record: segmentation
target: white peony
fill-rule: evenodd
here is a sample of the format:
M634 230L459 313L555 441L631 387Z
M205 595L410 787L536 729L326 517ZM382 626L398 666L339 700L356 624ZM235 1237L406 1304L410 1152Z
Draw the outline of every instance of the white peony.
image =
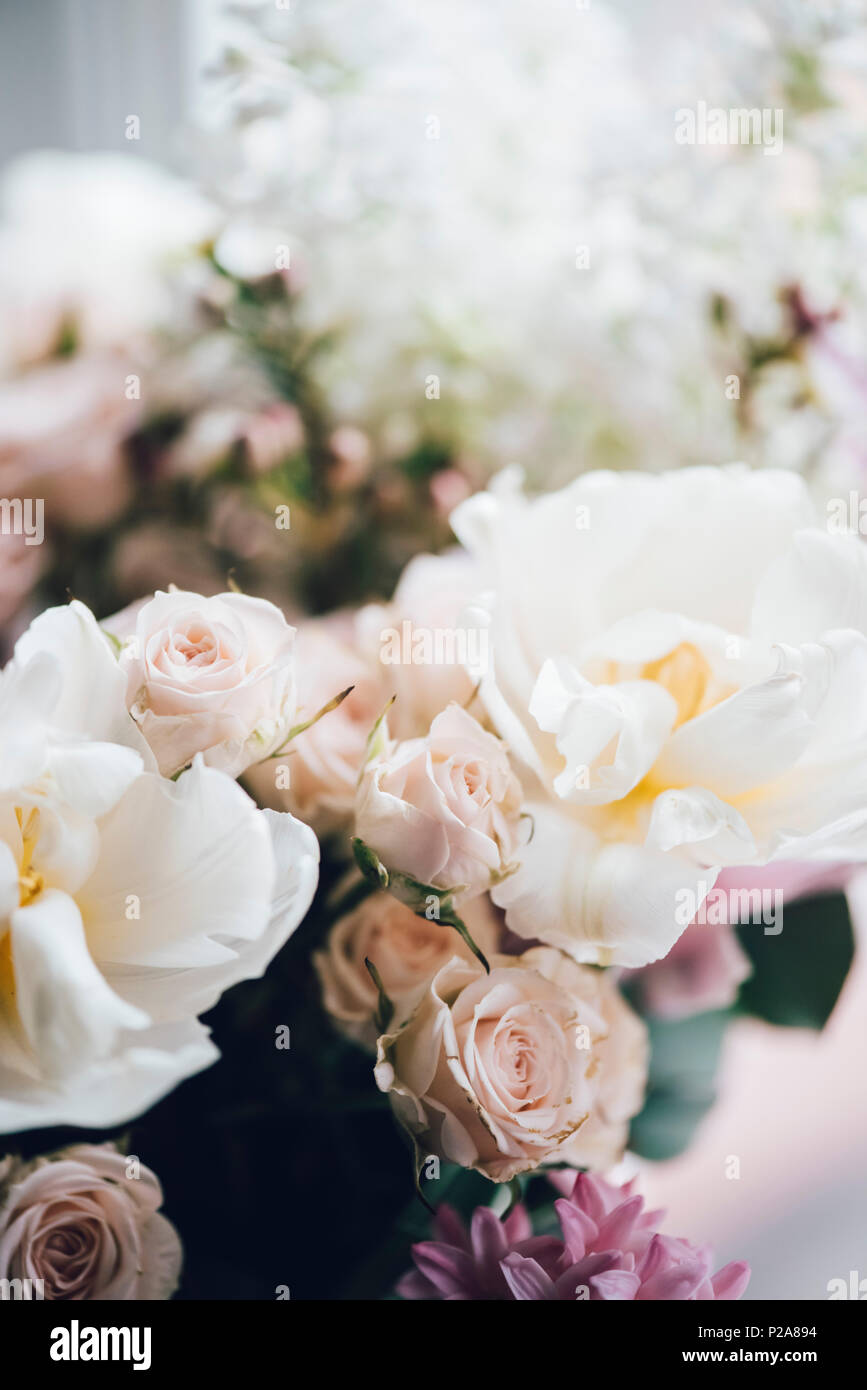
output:
M867 855L867 554L859 539L822 530L803 482L792 474L697 467L660 475L589 473L559 492L527 501L510 475L457 509L453 529L486 572L489 658L480 693L495 728L524 766L522 779L535 826L518 871L493 891L513 931L569 949L581 961L637 966L665 955L688 921L677 907L689 891L698 907L720 868L797 860L861 860Z
M210 1008L228 985L259 974L302 918L316 889L318 850L313 833L290 816L259 811L233 780L198 759L176 783L159 776L149 749L125 709L125 680L91 613L78 603L45 612L21 638L0 682L0 1132L60 1124L114 1126L145 1110L184 1078L213 1062L219 1054L196 1015Z

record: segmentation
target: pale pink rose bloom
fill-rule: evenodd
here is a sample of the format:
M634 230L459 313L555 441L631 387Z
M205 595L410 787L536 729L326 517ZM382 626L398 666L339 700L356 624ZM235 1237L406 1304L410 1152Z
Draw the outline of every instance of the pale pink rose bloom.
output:
M375 663L365 660L356 641L354 614L341 612L299 624L295 644L297 695L296 723L310 719L345 688L353 687L351 694L336 708L291 741L286 756L250 768L246 782L261 805L292 812L323 834L346 828L352 817L358 780L362 768L368 736L385 707L388 696Z
M374 1021L379 995L364 961L368 958L376 968L385 992L398 1012L405 1014L439 969L456 955L467 961L473 958L469 948L452 927L416 914L389 893L376 892L331 927L324 950L315 952L313 960L321 984L323 1006L342 1033L375 1052L378 1032ZM486 894L467 905L463 920L477 945L487 957L497 952L500 926L499 917Z
M47 526L93 528L105 525L123 510L131 496L131 482L124 444L140 421L141 402L127 399L124 388L130 365L115 357L87 356L52 362L0 385L0 496L44 499Z
M487 634L481 636L467 614L480 581L475 563L464 551L455 549L440 555L418 554L404 569L390 604L369 604L358 613L358 640L371 657L381 664L384 682L396 702L388 717L391 731L401 739L425 734L434 718L452 701L465 706L471 700L476 678L468 674L466 659L477 657L477 650Z
M398 1014L378 1044L375 1074L379 1089L389 1094L397 1117L414 1135L421 1151L478 1171L498 1183L567 1155L569 1142L598 1111L603 1126L609 1123L608 1105L617 1082L608 1071L621 1065L621 1047L612 1035L620 1027L644 1031L625 1005L615 1010L609 997L616 988L610 976L580 965L551 948L533 948L519 957L494 956L489 975L478 960L465 961L455 957L437 973L408 1018Z
M177 1286L182 1260L181 1244L175 1229L159 1211L163 1195L157 1178L146 1166L138 1165L139 1177L128 1176L131 1161L109 1145L76 1145L32 1164L13 1165L0 1205L0 1279L42 1280L45 1300L96 1301L123 1300L152 1301L169 1299Z
M596 1102L588 1119L563 1146L562 1159L576 1167L604 1171L619 1161L627 1145L631 1120L644 1106L649 1058L647 1027L628 1005L608 974L596 971L594 976L597 986L596 1005L607 1026L607 1037L596 1045L601 1067Z
M232 592L210 597L179 590L166 593L160 591L137 611L134 634L123 646L119 662L127 680L127 703L132 715L157 758L161 773L170 777L201 753L205 762L234 776L277 750L294 720L294 629L287 624L280 610L266 601ZM111 619L103 625L111 632Z
M505 745L458 705L451 704L433 720L428 736L392 745L368 767L360 783L356 807L356 833L388 867L441 890L454 891L458 900L483 892L508 873L520 841L522 787L512 771Z

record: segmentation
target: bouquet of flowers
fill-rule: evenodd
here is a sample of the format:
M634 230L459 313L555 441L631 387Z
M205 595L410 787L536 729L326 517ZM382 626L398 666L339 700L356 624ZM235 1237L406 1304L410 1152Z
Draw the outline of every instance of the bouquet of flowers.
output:
M272 602L233 590L210 597L169 586L100 621L79 600L42 612L19 638L0 682L4 767L2 856L7 887L0 942L0 1122L10 1153L0 1174L0 1278L39 1280L48 1298L167 1298L177 1283L181 1251L148 1160L171 1184L169 1211L187 1247L187 1294L502 1299L704 1299L740 1297L749 1273L740 1263L714 1273L711 1252L664 1233L616 1168L626 1151L664 1157L680 1149L712 1097L715 1059L726 1023L739 1014L822 1027L852 962L852 932L840 886L867 852L863 714L867 679L867 559L858 538L829 531L797 476L736 466L647 474L586 473L561 491L529 497L513 473L462 503L450 519L458 547L412 560L389 600L290 624ZM231 1210L217 1232L204 1217L217 1197Z

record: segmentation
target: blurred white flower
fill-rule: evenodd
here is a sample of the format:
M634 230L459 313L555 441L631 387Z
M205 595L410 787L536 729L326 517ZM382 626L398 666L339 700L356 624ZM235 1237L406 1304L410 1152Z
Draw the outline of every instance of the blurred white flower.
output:
M268 246L285 243L306 286L296 305L311 332L336 334L315 368L334 412L369 431L384 451L429 436L454 440L486 461L518 461L540 473L577 456L597 465L662 467L737 457L784 467L817 468L839 424L833 404L815 397L784 291L797 284L815 309L843 308L864 357L867 286L862 248L865 84L862 12L854 6L805 6L785 0L739 0L699 17L680 6L652 14L625 4L464 0L412 8L385 0L359 26L351 0L324 0L286 17L268 6L238 10L222 82L215 85L202 143L205 168L241 225L266 225ZM755 145L683 146L674 141L675 111L701 101L726 108L782 108L786 117L782 149L770 158ZM799 369L771 411L752 411L765 363L784 351Z
M78 348L135 350L158 327L177 320L178 311L177 287L169 276L215 228L215 213L201 193L163 170L140 159L105 153L81 155L41 151L21 157L5 171L0 191L0 375L51 356L68 337Z

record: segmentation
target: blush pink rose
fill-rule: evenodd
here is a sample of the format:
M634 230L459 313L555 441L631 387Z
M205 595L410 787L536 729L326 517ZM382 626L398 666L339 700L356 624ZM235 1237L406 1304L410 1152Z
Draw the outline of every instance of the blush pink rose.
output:
M374 1020L378 1002L378 993L365 963L366 958L374 964L387 995L397 1011L405 1014L439 969L456 955L467 961L473 958L469 948L452 927L418 915L390 894L377 891L334 924L323 950L314 953L314 963L321 984L323 1005L341 1032L375 1052L377 1031ZM486 894L467 905L463 918L474 941L486 956L497 952L499 933L499 917Z
M434 718L452 702L468 706L478 677L470 675L464 662L476 666L485 654L476 624L469 620L468 611L481 582L477 565L466 552L456 549L439 555L421 554L414 557L405 568L389 604L368 604L358 612L358 641L380 668L388 697L397 697L389 718L391 732L401 739L425 734ZM393 647L397 647L400 659L394 660Z
M292 740L287 757L253 766L247 775L247 784L260 805L293 812L321 834L347 828L351 821L359 776L363 765L368 735L389 699L376 664L363 658L356 641L354 613L342 612L300 623L295 643L298 724L311 718L341 691L352 686L352 692L340 705Z
M229 592L210 598L184 591L158 592L136 612L134 633L123 644L119 662L127 678L127 701L130 712L150 746L164 775L172 776L200 753L207 764L235 776L278 749L294 719L294 630L277 608L267 601ZM112 620L106 621L106 629L113 633Z
M495 956L489 975L478 961L454 958L438 972L408 1017L396 1014L388 1033L379 1038L375 1076L380 1090L389 1093L396 1116L414 1136L421 1153L437 1155L500 1182L567 1155L570 1141L596 1116L614 1084L609 1072L620 1064L620 1048L612 1034L628 1020L630 1029L643 1033L643 1028L624 1002L618 1011L607 997L617 988L609 976L578 964L552 948L534 948L517 957Z
M505 745L458 705L452 704L435 718L426 737L395 744L369 766L360 783L356 807L356 833L388 867L444 891L454 891L458 900L483 892L509 872L519 842L522 791L511 767Z
M163 1195L156 1176L141 1164L136 1177L128 1176L132 1162L109 1145L77 1145L31 1164L13 1165L0 1207L0 1279L42 1280L45 1300L94 1301L123 1300L154 1301L170 1298L177 1286L182 1260L181 1244L173 1225L159 1212Z

